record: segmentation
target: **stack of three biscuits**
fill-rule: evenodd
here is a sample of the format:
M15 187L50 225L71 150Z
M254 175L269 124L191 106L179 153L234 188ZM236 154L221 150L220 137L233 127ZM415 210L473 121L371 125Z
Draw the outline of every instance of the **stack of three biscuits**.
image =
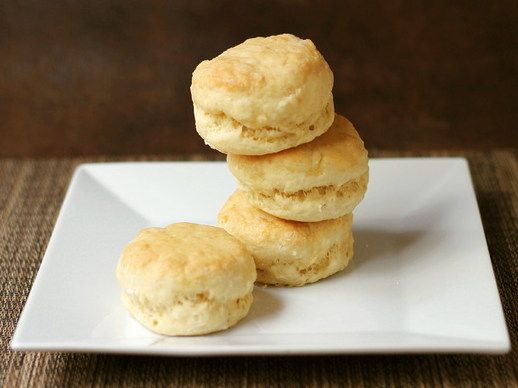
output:
M353 255L352 211L364 197L368 181L368 157L361 138L347 119L335 113L332 93L333 75L327 63L311 41L285 34L263 38L250 39L224 52L214 59L200 63L193 74L191 90L197 131L209 146L227 154L228 167L238 181L240 187L228 200L218 216L218 223L229 233L241 241L253 256L257 267L257 280L265 284L299 286L330 276L346 267Z

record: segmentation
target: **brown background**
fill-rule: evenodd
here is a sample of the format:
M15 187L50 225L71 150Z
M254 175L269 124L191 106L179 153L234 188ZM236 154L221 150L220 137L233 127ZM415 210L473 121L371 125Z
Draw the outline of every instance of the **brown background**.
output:
M191 73L196 64L249 37L288 32L313 39L335 72L335 107L355 123L370 149L428 150L433 149L483 149L518 146L517 112L518 90L518 22L516 1L473 2L378 1L250 1L237 3L224 1L179 1L172 3L157 1L54 1L18 2L7 0L0 2L0 156L47 156L144 154L211 153L194 131L189 88Z

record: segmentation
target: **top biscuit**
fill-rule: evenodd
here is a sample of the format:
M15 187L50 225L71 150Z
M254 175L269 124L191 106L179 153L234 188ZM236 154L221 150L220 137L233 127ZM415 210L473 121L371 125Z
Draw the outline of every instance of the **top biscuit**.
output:
M288 34L274 36L253 38L227 50L215 58L201 62L193 72L191 89L197 130L206 143L222 152L243 155L259 155L277 152L312 140L326 131L332 123L334 116L334 108L332 95L333 75L328 65L311 40L304 40Z

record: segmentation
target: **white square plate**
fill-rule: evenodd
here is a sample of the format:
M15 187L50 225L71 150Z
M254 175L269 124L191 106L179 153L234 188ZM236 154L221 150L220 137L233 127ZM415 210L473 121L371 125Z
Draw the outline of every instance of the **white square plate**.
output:
M318 283L300 288L255 288L255 300L248 317L230 330L206 336L192 337L162 337L143 328L123 310L114 273L119 254L124 246L141 228L183 221L214 224L217 212L236 185L223 162L165 162L85 164L76 170L43 260L11 343L14 350L72 351L177 355L370 353L419 352L476 352L499 353L508 351L510 344L467 164L464 159L414 159L371 159L370 185L365 199L354 214L355 256L349 269Z

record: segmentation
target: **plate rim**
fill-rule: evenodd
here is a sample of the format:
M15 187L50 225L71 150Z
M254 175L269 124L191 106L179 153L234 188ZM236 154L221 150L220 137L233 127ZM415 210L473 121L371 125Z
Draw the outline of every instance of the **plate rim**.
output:
M434 162L456 162L461 164L469 179L469 192L474 195L478 222L482 226L485 252L490 264L490 270L486 275L491 276L497 292L500 312L503 325L502 341L484 341L461 338L462 345L433 344L424 345L406 344L398 346L344 347L340 345L321 347L298 345L235 345L201 345L197 347L175 349L171 348L166 349L149 345L121 345L117 347L111 344L105 346L78 341L69 341L65 343L25 341L20 339L23 324L27 319L27 307L33 297L34 287L41 279L48 252L52 246L60 225L71 200L71 195L79 179L79 175L84 171L106 167L123 166L131 167L147 165L175 165L188 164L193 165L216 164L224 165L226 161L191 160L187 161L171 160L88 162L78 164L72 174L43 256L10 340L10 348L15 351L36 352L40 351L49 352L123 354L171 356L203 357L208 356L271 355L382 354L503 354L508 353L511 348L510 337L493 266L471 172L468 161L465 157L453 156L436 157L420 156L410 157L385 157L369 158L369 162L374 161L403 161L411 163Z

